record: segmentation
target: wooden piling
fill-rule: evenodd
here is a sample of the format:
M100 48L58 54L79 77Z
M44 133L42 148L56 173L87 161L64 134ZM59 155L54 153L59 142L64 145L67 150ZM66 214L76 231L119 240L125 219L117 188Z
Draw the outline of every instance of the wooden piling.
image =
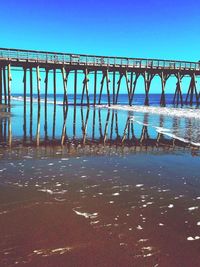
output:
M191 79L189 87L186 98L185 103L186 104L188 104L188 98L190 97L189 105L190 104L192 106L194 102L198 105L198 96L196 84L196 76L194 72L191 76ZM192 99L196 98L195 101Z
M95 107L96 103L96 99L97 87L97 72L95 69L94 76L94 97L93 104Z
M38 105L40 108L40 80L41 82L40 73L40 69L39 64L36 68L37 83L37 87L38 99Z
M11 79L12 81L11 72L11 67L10 62L7 67L7 73L8 77L7 75L8 85L8 105L10 105L11 99Z
M117 72L113 71L113 104L115 104L115 91L116 77L116 73Z
M89 78L88 77L89 73L87 68L85 71L85 81L86 85L85 85L87 100L87 105L88 107L90 103L89 98L89 96L88 84Z
M131 98L132 98L133 84L133 76L134 74L135 73L131 72L130 77L130 97L129 104L131 107L132 103Z
M96 117L96 110L94 107L93 112L93 117L92 130L92 139L94 142L95 136L95 131Z
M121 81L124 74L122 73L120 73L120 76L118 82L117 92L115 102L116 105L118 102L118 98L121 84Z
M2 69L0 66L0 104L2 104Z
M110 93L109 84L110 82L109 77L109 73L107 68L106 73L106 79L107 91L108 105L109 107L110 105Z
M54 68L53 71L53 82L54 96L54 106L56 106L56 68Z
M101 100L102 96L103 88L105 77L106 77L104 72L103 71L103 76L102 77L100 91L98 104L100 105L101 104Z
M167 80L170 76L171 75L167 75L162 72L161 72L160 76L161 80L162 91L160 101L160 106L164 106L162 107L166 106L165 90L165 88Z
M47 67L45 70L45 74L46 72L44 83L45 81L45 95L44 110L44 128L45 136L45 140L48 140L48 131L47 116L47 104L48 98L47 100L48 94L48 78L49 70Z
M63 86L64 91L63 102L63 106L66 105L67 107L68 103L67 90L68 73L69 74L67 70L63 67L62 66L61 73L62 71Z
M89 106L89 96L88 87L88 83L89 79L88 78L88 73L89 75L87 68L86 68L84 72L83 88L82 90L81 105L83 105L84 99L84 95L86 90L87 103L87 106Z
M143 75L145 84L145 100L144 105L149 106L149 94L151 82L154 76L155 75L148 72L147 74L146 70Z
M48 89L48 79L49 69L45 69L46 73L45 80L45 112L47 112L47 103Z
M125 76L127 89L128 99L129 106L130 105L131 99L130 93L131 95L130 89L130 85L129 87L130 82L128 78L128 74L126 70L125 72Z
M7 105L7 89L6 74L6 68L4 65L3 70L3 77L4 91L4 104Z
M77 70L75 70L74 73L74 104L76 107L77 101Z
M26 89L26 73L27 69L25 67L24 70L24 75L23 79L24 87L24 112L26 118L26 98L27 94Z
M137 81L140 75L140 73L135 73L135 78L133 82L133 77L132 77L131 82L131 86L130 101L130 107L132 105L135 92L136 88Z
M176 105L174 104L179 105L179 97L180 99L180 103L182 107L183 105L183 100L181 86L181 80L183 76L181 76L179 72L176 74L176 76L177 80L175 94L174 93L173 104Z
M30 67L30 114L32 114L33 106L33 78L32 67ZM32 115L31 116L32 118Z
M24 74L23 78L24 90L23 94L24 104L24 115L23 113L24 121L23 127L24 135L24 141L26 141L27 134L27 130L26 117L26 98L27 94L26 89L26 73L27 69L25 68L23 68Z

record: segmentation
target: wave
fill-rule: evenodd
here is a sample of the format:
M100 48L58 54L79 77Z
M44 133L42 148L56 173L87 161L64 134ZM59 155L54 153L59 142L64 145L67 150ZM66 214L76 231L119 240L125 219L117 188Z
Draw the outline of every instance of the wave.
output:
M191 108L183 108L165 107L159 107L151 106L153 107L145 106L133 106L117 105L113 105L109 107L108 105L102 105L97 107L106 108L118 110L129 111L135 112L146 113L162 115L177 117L181 117L190 118L200 119L200 109L196 108L197 109Z
M168 129L160 127L153 127L155 128L157 132L172 138L175 139L176 139L184 143L189 144L200 147L200 143L198 142L191 141L185 138L179 136L171 132L170 129Z
M11 100L22 102L24 101L24 97L20 96L13 96L12 95ZM54 104L54 101L51 99L47 99L47 103L50 104ZM63 105L63 101L56 100L56 104L59 105ZM34 96L32 101L35 103L37 103L38 102L38 98L35 97ZM26 102L30 102L31 101L30 97L26 97ZM45 103L45 99L43 98L41 98L40 101L40 103ZM73 103L68 103L71 104Z

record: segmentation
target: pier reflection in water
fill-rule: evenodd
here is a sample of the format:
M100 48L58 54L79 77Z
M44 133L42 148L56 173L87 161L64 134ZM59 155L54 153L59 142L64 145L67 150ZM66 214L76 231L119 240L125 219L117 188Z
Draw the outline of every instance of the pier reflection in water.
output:
M26 146L64 146L76 148L81 146L88 145L94 148L100 145L107 147L127 147L128 150L133 151L171 150L179 148L185 149L198 150L198 146L194 145L200 141L198 130L200 122L191 118L169 117L162 115L154 115L146 113L136 113L129 111L118 111L113 109L99 108L76 107L70 106L66 109L60 106L49 105L47 111L47 105L44 108L36 107L34 113L32 107L28 113L26 108L24 114L22 111L22 106L16 104L13 108L15 116L0 119L0 146L8 146L13 147L21 145Z
M0 266L7 266L73 266L155 266L198 266L200 260L199 251L200 230L199 203L200 196L199 165L199 157L190 156L199 154L198 148L172 137L179 136L188 140L198 141L198 135L195 131L198 121L182 118L128 112L116 110L70 107L65 111L62 106L49 105L47 111L42 107L31 113L27 106L26 116L23 115L23 106L17 105L12 108L14 115L6 119L1 119L0 130L1 139L0 160L0 237ZM172 135L163 134L163 128L171 130Z

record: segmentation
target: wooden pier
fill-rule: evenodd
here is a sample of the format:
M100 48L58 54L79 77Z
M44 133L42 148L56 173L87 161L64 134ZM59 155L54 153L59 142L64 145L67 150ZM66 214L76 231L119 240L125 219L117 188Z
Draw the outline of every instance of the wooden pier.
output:
M38 105L40 105L41 93L41 82L45 83L45 105L47 104L47 100L49 80L49 72L53 73L54 101L56 105L57 81L57 74L62 75L63 85L63 104L69 106L68 95L73 93L74 99L73 104L85 105L89 106L91 105L102 104L102 93L106 88L107 101L107 105L118 104L119 96L122 89L122 81L125 81L127 93L127 104L132 105L133 103L138 78L142 77L144 82L144 92L145 96L144 105L150 105L149 98L151 83L155 76L160 77L160 90L156 93L160 93L160 106L166 106L166 83L171 76L175 77L173 105L195 104L200 105L200 93L197 87L197 79L200 75L200 62L192 62L154 59L132 58L114 57L74 54L60 53L40 51L0 48L0 104L4 103L10 105L12 98L11 82L15 82L12 78L12 72L18 69L23 71L24 75L23 81L24 85L24 111L26 111L26 102L27 94L30 94L30 103L32 111L33 97L33 72L36 72L37 90L37 95ZM83 77L84 74L81 98L81 102L77 103L77 86L80 73ZM183 98L182 81L184 77L190 77L190 84L186 94L186 99ZM68 91L68 80L73 74L73 90ZM42 82L41 76L41 72L45 72L45 78ZM97 75L102 77L98 83ZM27 90L27 84L29 84L29 90ZM93 80L91 89L90 83ZM92 95L92 101L90 95Z

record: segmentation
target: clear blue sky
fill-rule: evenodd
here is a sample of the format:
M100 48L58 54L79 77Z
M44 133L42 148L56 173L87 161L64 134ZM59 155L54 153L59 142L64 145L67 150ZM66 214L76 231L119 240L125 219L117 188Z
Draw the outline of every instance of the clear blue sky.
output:
M33 1L17 0L10 0L8 1L1 1L0 18L1 23L0 32L0 46L4 47L66 52L94 54L101 55L111 55L137 57L156 58L187 60L195 61L200 60L200 1L190 0L143 0L137 1L125 0L121 1L117 0L71 0L67 1L61 0L37 0Z
M126 56L139 57L147 57L177 59L196 60L200 60L200 1L190 0L145 0L137 1L125 0L121 1L117 0L103 0L99 1L93 0L72 0L68 1L60 0L37 0L33 1L13 0L1 1L0 22L1 20L0 37L2 47L12 47L30 49L38 49L79 53L85 53Z

